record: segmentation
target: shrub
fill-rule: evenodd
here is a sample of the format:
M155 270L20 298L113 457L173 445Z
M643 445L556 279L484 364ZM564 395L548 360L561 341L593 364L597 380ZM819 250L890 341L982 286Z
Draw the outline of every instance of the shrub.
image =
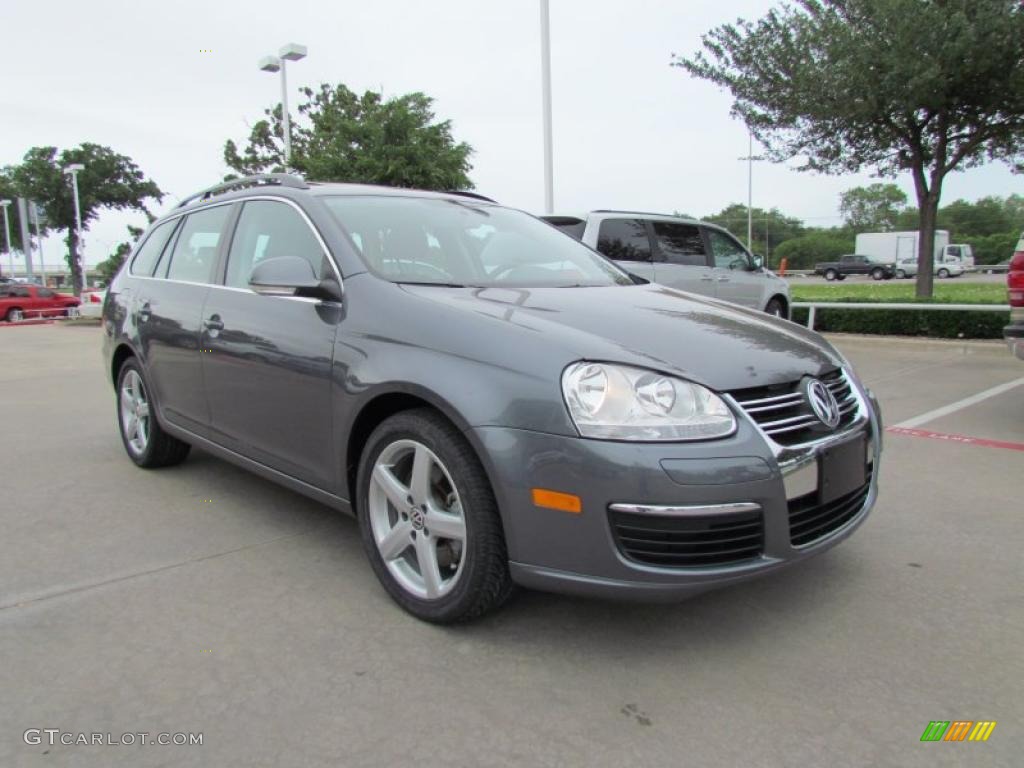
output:
M920 310L852 309L817 307L814 330L866 334L921 336L937 338L970 338L977 339L1002 338L1003 327L1008 323L1009 313L993 312ZM792 320L806 326L809 309L805 308L793 308Z
M779 264L782 258L787 258L787 269L812 269L817 262L837 260L841 255L854 253L854 239L825 233L812 233L781 242L772 253L772 264Z

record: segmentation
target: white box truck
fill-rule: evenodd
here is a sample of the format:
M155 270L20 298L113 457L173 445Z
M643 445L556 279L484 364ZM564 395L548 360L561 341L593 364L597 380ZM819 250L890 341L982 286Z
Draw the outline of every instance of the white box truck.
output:
M917 231L862 233L857 235L855 249L857 254L866 256L873 261L896 265L897 277L909 277L916 274L917 254L919 235ZM934 268L935 274L944 277L960 274L967 268L975 266L971 246L967 244L949 244L950 236L948 230L935 230Z

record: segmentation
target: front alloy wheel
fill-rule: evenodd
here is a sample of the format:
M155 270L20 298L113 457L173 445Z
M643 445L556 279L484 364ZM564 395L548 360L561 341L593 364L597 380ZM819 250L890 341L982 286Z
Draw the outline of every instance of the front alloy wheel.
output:
M375 462L369 492L368 512L377 549L390 573L406 591L422 599L436 599L451 592L462 572L466 527L459 495L446 467L430 449L418 441L405 439L393 442L384 449Z
M386 419L371 434L361 454L358 475L356 505L364 548L377 576L394 601L419 619L445 624L474 618L500 605L511 593L512 585L501 520L493 490L478 457L462 433L438 412L425 408L400 412Z

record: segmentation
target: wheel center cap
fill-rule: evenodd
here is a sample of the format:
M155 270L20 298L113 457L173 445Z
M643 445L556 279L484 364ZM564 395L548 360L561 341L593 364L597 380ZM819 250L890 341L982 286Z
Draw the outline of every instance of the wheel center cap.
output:
M425 514L423 509L419 507L414 507L409 514L411 524L415 530L421 530L424 528L425 520Z

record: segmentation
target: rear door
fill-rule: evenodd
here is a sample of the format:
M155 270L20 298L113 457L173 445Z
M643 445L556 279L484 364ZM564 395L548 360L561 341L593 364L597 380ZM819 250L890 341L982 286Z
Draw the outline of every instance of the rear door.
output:
M270 295L253 292L248 281L254 266L264 259L287 256L306 258L319 278L336 276L319 233L295 204L279 199L257 199L244 202L233 235L221 284L210 291L203 314L202 361L212 427L217 442L245 456L324 490L335 490L337 473L332 435L331 402L334 339L343 314L341 304L290 295Z
M600 221L596 249L605 256L615 261L624 269L633 274L651 281L655 281L655 270L653 250L647 225L644 220L635 218L608 218Z
M202 435L209 433L209 413L202 380L200 326L203 308L223 245L225 229L234 208L230 202L201 209L187 215L174 231L174 239L155 254L158 259L152 278L143 276L134 282L131 308L136 321L141 350L162 416L170 422ZM133 263L133 274L143 270L168 234L164 224L151 234L150 240L157 236L152 249L142 248Z
M713 274L718 298L751 308L761 310L765 309L766 299L764 292L765 282L760 273L754 271L754 263L750 254L735 238L725 232L707 227L705 231L712 254L714 266Z
M709 256L699 227L695 224L670 221L652 220L650 224L656 246L655 276L657 282L677 289L714 297L715 290Z

